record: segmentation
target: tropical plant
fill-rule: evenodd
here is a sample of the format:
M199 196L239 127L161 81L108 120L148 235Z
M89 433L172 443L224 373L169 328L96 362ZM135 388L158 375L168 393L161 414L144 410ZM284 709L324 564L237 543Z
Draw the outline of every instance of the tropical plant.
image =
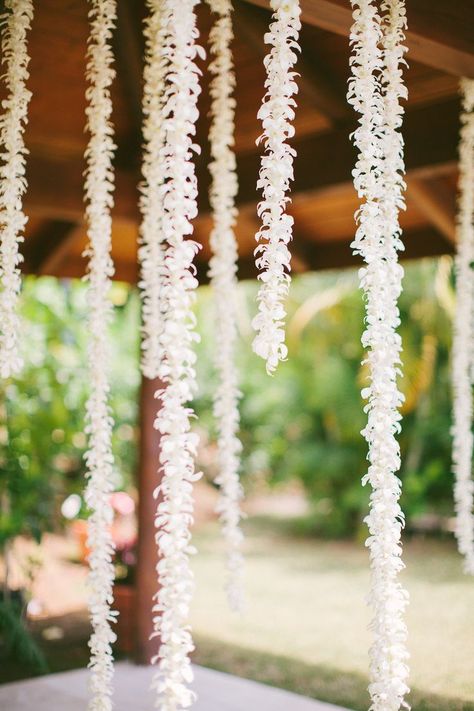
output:
M83 456L86 445L84 433L84 408L87 395L86 360L86 302L84 285L47 278L26 278L21 298L23 329L24 368L18 377L7 382L0 401L0 553L8 541L21 534L32 536L39 541L42 532L56 528L62 520L58 514L61 502L70 493L83 491L85 466ZM112 334L116 356L112 363L112 404L117 424L114 436L114 446L118 488L132 481L135 459L137 387L139 380L137 362L138 305L136 294L125 286L117 285L112 293L117 312Z
M355 270L305 275L294 280L288 307L288 359L271 378L251 349L251 319L255 311L256 284L247 282L240 286L238 362L243 396L241 402L242 475L247 488L263 481L273 485L293 479L302 483L312 505L308 528L323 535L340 536L362 531L368 493L359 483L366 470L366 446L360 432L365 422L360 391L367 381L360 339L364 309ZM85 376L86 302L82 283L26 278L21 299L24 334L25 366L20 378L9 381L0 398L0 551L15 535L26 534L39 538L41 532L59 526L58 506L68 494L82 492L84 469L83 411L88 388ZM449 360L453 306L452 272L450 258L407 264L401 301L404 374L400 384L405 396L401 437L403 493L402 503L411 527L424 515L449 516L452 511ZM119 284L113 286L115 317L112 329L113 346L111 403L116 421L114 440L118 489L132 483L136 457L139 309L136 291ZM198 295L197 312L201 342L198 346L199 392L195 405L208 451L215 451L216 429L212 411L212 397L216 382L211 291L205 286ZM203 466L211 480L215 475L215 464Z
M364 310L355 270L307 276L294 280L289 308L288 344L290 357L270 379L250 352L250 315L254 309L255 285L246 283L242 288L240 358L241 388L243 392L241 434L244 447L242 471L248 486L263 479L275 484L293 478L302 482L312 504L309 527L316 533L338 537L363 530L363 518L367 510L368 492L361 487L360 480L366 470L366 445L360 433L366 421L360 391L368 381L360 341ZM399 383L405 395L403 428L400 440L403 461L401 475L404 482L403 504L409 525L414 525L423 514L450 515L452 510L449 361L453 299L450 259L446 259L407 264L401 306L404 376ZM209 314L211 295L203 291L198 305L202 338L200 346L201 390L197 410L201 421L212 435L214 425L210 416L210 398L214 382L211 360L213 342Z

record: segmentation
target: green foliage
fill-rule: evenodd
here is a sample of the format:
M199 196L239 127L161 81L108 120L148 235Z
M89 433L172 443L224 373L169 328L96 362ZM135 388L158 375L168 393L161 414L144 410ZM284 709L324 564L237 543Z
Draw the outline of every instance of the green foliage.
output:
M288 307L288 332L289 358L272 378L266 375L264 363L251 352L251 319L255 311L256 284L244 283L240 289L238 365L241 373L242 405L243 474L247 487L263 481L273 484L295 479L302 483L312 504L310 531L332 537L362 532L369 492L359 484L366 469L366 445L360 433L366 421L359 392L368 379L360 339L365 312L355 270L298 277L294 280ZM81 491L84 484L84 454L83 415L87 390L86 351L87 337L85 287L80 283L26 278L23 293L25 367L20 379L9 382L0 399L0 550L8 539L25 532L38 538L42 531L58 524L58 505L68 493ZM425 513L450 514L452 510L450 463L450 406L449 357L453 298L450 261L446 259L408 264L401 301L404 377L400 383L406 397L401 444L403 461L401 475L404 481L403 503L409 525ZM114 440L118 487L130 483L135 465L138 371L139 301L135 291L115 284L112 295L117 308L112 329L112 408L116 421ZM198 348L199 394L195 402L205 449L215 450L216 429L212 414L212 394L215 386L212 293L204 287L198 295L197 311L201 342ZM215 465L207 470L211 478L215 473Z
M9 382L0 399L0 551L8 540L20 534L27 534L39 539L42 532L56 526L59 522L58 509L62 501L69 493L81 491L84 485L84 467L83 456L86 444L84 433L84 407L88 392L86 362L87 332L87 310L85 286L79 283L62 282L49 278L26 278L22 294L23 340L25 366L19 378ZM135 438L137 388L139 379L136 354L138 335L138 301L136 295L125 287L116 285L112 295L117 306L112 334L114 356L111 361L112 393L111 404L116 420L114 440L118 485L131 479L135 463L135 447L129 445Z
M13 599L9 601L5 600L0 600L0 658L3 663L12 661L25 667L30 671L34 673L45 673L47 670L46 662L44 656L24 624L21 610L22 606L20 602Z
M262 362L251 351L251 316L255 310L255 284L242 286L240 317L241 333L239 356L243 396L241 408L244 451L243 473L248 484L263 479L275 483L294 478L302 483L312 503L311 530L315 533L336 537L363 531L363 518L367 510L369 491L361 487L360 481L367 468L365 442L360 433L366 422L359 390L368 382L360 339L363 326L364 308L355 271L302 276L294 280L289 308L288 329L289 358L272 378L267 376ZM400 439L403 462L401 476L404 481L403 505L410 525L415 518L427 513L448 514L452 511L452 482L450 474L450 406L449 355L453 299L450 262L445 260L410 263L406 268L405 287L400 303L404 349L403 356L405 375L399 384L405 395L403 430ZM210 405L215 376L211 364L214 345L210 315L212 296L208 289L201 294L198 311L203 337L200 347L200 374L201 392L197 407L201 422L214 434Z

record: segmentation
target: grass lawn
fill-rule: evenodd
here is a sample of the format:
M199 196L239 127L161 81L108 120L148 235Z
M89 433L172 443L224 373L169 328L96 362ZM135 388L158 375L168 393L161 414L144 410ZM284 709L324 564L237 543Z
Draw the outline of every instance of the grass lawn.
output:
M250 519L246 524L247 611L243 618L234 617L227 609L222 587L222 549L216 526L199 529L195 538L199 553L193 561L198 583L191 621L197 642L196 662L290 689L304 694L364 711L368 708L367 683L367 660L370 636L367 630L369 614L365 601L369 585L367 552L362 544L313 541L289 536L284 523ZM406 570L402 578L411 598L408 616L412 692L410 701L415 711L474 711L474 581L462 573L461 562L451 543L418 540L405 545Z

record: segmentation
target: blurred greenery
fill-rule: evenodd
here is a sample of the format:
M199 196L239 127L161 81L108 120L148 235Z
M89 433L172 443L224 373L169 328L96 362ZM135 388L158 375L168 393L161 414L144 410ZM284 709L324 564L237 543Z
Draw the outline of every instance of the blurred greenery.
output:
M86 446L84 432L84 407L88 392L86 362L87 334L87 310L85 284L48 279L25 278L21 302L24 336L22 340L25 363L21 376L9 381L0 398L0 551L15 535L24 534L39 539L43 531L53 529L60 524L59 508L66 495L83 489L84 466L83 457ZM139 308L137 295L125 286L114 285L112 295L115 304L116 318L111 329L114 355L111 361L112 407L116 421L114 448L118 487L131 481L137 448L130 445L136 440L137 390L139 379L137 364L137 351Z
M311 514L306 523L306 532L333 537L364 533L363 518L367 509L368 491L359 484L366 469L366 445L360 434L365 422L360 391L367 382L367 369L361 365L363 351L360 342L364 312L355 269L346 272L304 275L294 279L288 307L288 332L289 357L274 377L268 377L263 364L251 351L251 315L254 311L256 285L248 283L243 287L239 306L240 324L239 363L243 396L241 405L244 452L243 472L245 477L277 483L293 478L301 482L312 504ZM449 357L454 300L451 258L408 263L400 305L402 325L404 375L399 384L406 397L403 412L403 429L400 440L402 454L403 504L409 526L427 515L448 516L452 511L452 480L450 474L450 406ZM198 306L202 335L199 358L201 390L197 408L201 421L213 437L215 429L211 414L211 400L215 380L211 363L215 344L212 332L212 293L203 290Z
M14 598L9 600L0 599L0 660L7 663L13 659L30 673L38 674L45 673L48 669L44 655L36 642L25 625L24 616L24 609L21 602Z
M272 378L266 375L264 363L251 352L251 319L255 309L256 283L243 283L239 292L239 333L238 356L242 394L243 476L247 486L296 480L302 483L312 506L306 532L333 537L362 534L368 494L359 482L366 469L366 445L360 434L365 422L359 391L368 380L360 340L364 309L355 270L301 276L294 279L288 306L288 332L289 358ZM59 526L58 509L65 496L83 488L85 438L83 432L83 415L87 389L86 351L87 337L87 308L84 283L27 277L22 292L25 367L19 379L9 381L0 398L0 550L6 541L21 533L39 537L42 531ZM402 452L403 503L409 526L429 513L441 517L451 515L449 355L453 298L451 259L445 258L408 264L401 301L404 375L401 386L405 394L403 430L400 440ZM114 439L118 489L132 483L136 456L138 373L139 298L135 290L117 283L111 291L116 313L111 331L112 410L116 420ZM215 449L215 426L212 415L212 395L215 385L212 292L206 287L200 290L196 307L202 340L198 347L199 393L195 402L202 436L203 467L210 479L215 472L215 459L207 455Z

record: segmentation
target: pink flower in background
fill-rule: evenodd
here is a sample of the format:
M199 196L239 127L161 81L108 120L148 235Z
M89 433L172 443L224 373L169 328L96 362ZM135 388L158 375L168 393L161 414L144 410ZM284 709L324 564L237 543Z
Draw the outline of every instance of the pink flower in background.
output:
M110 503L114 511L119 514L123 516L127 516L133 514L135 510L135 503L133 499L130 495L125 492L113 492L110 497Z

